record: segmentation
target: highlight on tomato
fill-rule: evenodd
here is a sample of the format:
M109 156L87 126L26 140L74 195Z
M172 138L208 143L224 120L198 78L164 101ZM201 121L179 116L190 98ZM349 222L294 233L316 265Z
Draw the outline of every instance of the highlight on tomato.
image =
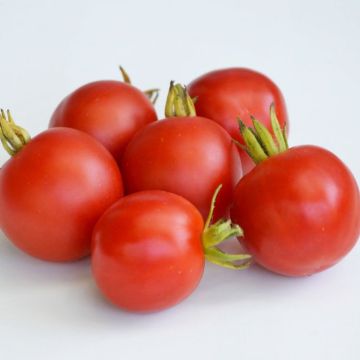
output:
M196 115L194 105L185 88L178 84L171 83L165 109L166 119L149 124L137 133L127 146L121 162L121 166L126 192L131 193L144 190L162 190L174 193L184 197L196 206L204 218L206 218L213 194L219 183L223 184L223 189L219 197L215 211L215 220L227 215L235 186L242 175L241 161L236 147L228 133L220 126L212 120Z
M77 129L85 132L94 137L104 145L111 153L117 161L119 161L125 147L136 132L147 124L157 120L157 116L153 104L156 100L158 95L158 89L153 89L143 92L131 85L130 79L128 75L122 67L120 67L124 81L106 80L98 81L89 83L77 89L62 100L55 110L50 121L49 127L68 127Z
M274 272L289 276L299 276L310 275L328 268L340 261L354 246L359 236L360 226L360 202L359 189L351 172L341 160L329 151L320 147L309 145L288 148L285 131L280 127L273 105L270 111L270 116L274 138L261 122L253 118L253 130L240 121L241 132L246 144L245 149L257 165L253 170L242 178L237 186L231 211L231 220L242 225L245 235L239 239L257 263Z
M271 125L268 119L268 110L271 104L274 103L279 121L282 127L289 122L284 98L278 86L270 79L266 76L256 71L245 68L227 68L210 72L203 75L194 80L189 84L188 89L190 96L197 99L195 104L197 115L206 117L215 121L225 128L234 139L244 144L242 137L238 129L237 117L240 117L246 125L251 125L251 114L258 119L271 131ZM252 160L243 149L239 148L239 152L241 156L244 174L248 173L255 165Z
M203 274L205 258L214 263L232 269L243 269L249 266L251 257L247 254L231 254L223 252L219 247L221 243L231 237L240 235L242 232L239 226L231 224L231 220L221 220L211 225L211 221L216 197L221 187L218 187L213 197L209 214L205 224L199 211L186 199L178 195L159 190L150 190L138 192L124 197L107 210L97 223L93 232L92 255L92 270L97 286L106 298L115 305L128 311L143 312L158 311L175 305L190 295L196 288Z
M31 139L28 133L14 122L9 111L5 114L1 109L0 122L0 139L5 149L12 156L2 167L0 173L0 216L1 228L9 240L26 253L37 258L50 261L70 261L82 258L90 254L91 236L94 225L105 210L123 195L123 190L121 174L115 161L109 152L98 142L88 135L78 130L66 128L56 128L47 130Z

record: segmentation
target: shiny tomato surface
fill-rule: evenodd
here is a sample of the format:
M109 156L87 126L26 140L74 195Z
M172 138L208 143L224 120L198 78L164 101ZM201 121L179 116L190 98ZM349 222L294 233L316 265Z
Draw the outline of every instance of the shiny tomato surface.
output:
M50 123L50 127L68 127L77 129L85 132L93 136L107 148L117 160L119 160L125 147L134 134L141 128L157 119L156 113L152 104L146 95L136 88L122 81L98 81L87 84L79 88L66 97L58 106L52 116Z
M244 68L229 68L210 72L196 79L189 84L188 89L189 94L197 99L195 104L197 115L206 117L215 121L228 131L231 137L242 143L243 141L239 130L238 119L239 117L246 125L251 126L251 120L250 115L254 116L271 130L269 114L269 109L272 103L274 103L277 116L282 127L288 122L286 107L284 99L280 90L274 82L264 75L258 72ZM248 172L254 167L254 163L244 150L239 149L243 166L244 173Z
M144 312L161 310L176 304L191 294L198 284L202 276L204 267L204 254L201 239L204 224L200 213L189 201L177 195L162 191L143 191L122 198L101 217L96 226L93 233L92 270L98 287L108 300L117 306L130 311Z
M349 252L358 239L360 227L360 209L359 190L355 180L348 168L331 152L315 146L298 146L279 155L269 158L258 165L248 174L241 179L236 189L231 215L232 220L241 225L245 234L241 241L259 264L272 271L289 276L309 275L325 269L335 264Z
M213 121L200 117L172 117L151 124L138 132L129 144L124 154L121 165L126 192L131 193L138 191L155 189L168 191L183 196L195 205L204 217L207 217L213 193L219 184L223 185L222 189L217 200L217 205L215 211L215 219L226 215L232 198L235 186L242 175L241 162L236 146L226 131Z
M0 217L2 230L11 241L19 248L30 255L44 260L55 261L65 261L76 260L89 254L92 230L97 220L107 208L122 196L123 192L121 175L116 163L110 153L98 142L88 135L77 130L65 128L57 128L45 131L32 139L24 148L5 163L0 172Z

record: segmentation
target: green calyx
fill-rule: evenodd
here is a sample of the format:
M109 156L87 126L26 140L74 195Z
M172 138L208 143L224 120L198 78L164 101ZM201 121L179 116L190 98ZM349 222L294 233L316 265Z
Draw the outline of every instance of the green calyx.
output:
M8 109L6 113L2 108L0 111L0 139L3 146L6 151L12 156L19 152L30 140L30 136L26 130L16 124L13 119L9 110Z
M187 92L186 87L179 84L174 84L174 81L171 81L165 107L165 116L169 117L196 116L196 112L194 104L194 101Z
M239 128L245 143L245 146L241 144L237 143L237 145L244 149L253 160L257 164L272 156L279 154L287 150L288 146L285 128L282 129L277 118L273 103L270 107L270 117L272 130L274 135L259 121L251 115L253 128L247 127L239 118Z
M143 91L143 92L149 99L153 105L155 104L158 98L160 90L156 88L154 88L147 90ZM126 84L132 84L130 77L123 67L119 65L119 69L122 76L123 80Z
M251 263L251 255L243 253L237 254L226 253L217 246L228 239L235 236L243 236L243 231L238 225L232 224L231 220L221 219L213 224L211 222L215 206L216 199L220 190L223 185L219 185L215 191L212 199L209 214L205 224L202 236L202 241L206 259L220 266L232 269L246 269Z

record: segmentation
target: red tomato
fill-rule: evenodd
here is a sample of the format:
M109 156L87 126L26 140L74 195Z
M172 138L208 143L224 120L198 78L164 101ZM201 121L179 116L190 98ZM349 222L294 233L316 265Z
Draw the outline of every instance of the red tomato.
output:
M144 312L160 310L176 304L192 293L197 286L202 276L204 267L204 254L201 242L201 237L204 225L201 215L191 203L177 195L162 191L143 191L128 196L121 199L102 216L96 225L93 234L92 263L92 269L97 285L107 299L121 308L132 311Z
M85 132L93 136L107 148L118 161L126 145L136 132L147 124L156 120L157 118L154 108L147 96L139 90L131 85L118 81L97 81L83 86L76 90L65 98L58 106L52 116L49 127L71 127Z
M66 261L79 259L89 254L92 230L97 220L109 206L122 196L123 191L121 176L116 163L110 153L98 142L86 134L77 130L64 128L49 129L35 137L10 159L3 166L0 173L0 214L2 230L14 244L28 254L41 259L52 261Z
M173 117L153 123L138 132L129 144L124 153L121 164L126 192L130 193L142 190L158 189L175 193L184 197L194 204L205 218L208 212L213 193L219 184L223 184L223 188L218 198L215 213L215 219L226 215L233 193L236 184L241 176L241 164L238 152L229 135L217 124L209 119L193 116Z
M263 122L270 131L271 127L268 112L270 106L273 102L281 125L288 124L287 112L284 99L278 87L267 77L253 70L242 68L229 68L210 72L196 79L188 85L188 90L191 97L196 97L195 107L198 115L214 120L227 130L230 135L239 142L244 143L239 132L238 117L247 125L251 124L250 114ZM244 173L248 173L254 166L253 162L244 150L239 149Z
M299 146L267 159L260 163L248 174L242 178L237 186L231 213L232 220L242 226L245 236L241 241L259 264L272 271L289 276L309 275L325 269L333 265L346 255L355 244L359 235L360 225L360 204L359 191L356 182L348 168L334 155L325 149L313 146Z

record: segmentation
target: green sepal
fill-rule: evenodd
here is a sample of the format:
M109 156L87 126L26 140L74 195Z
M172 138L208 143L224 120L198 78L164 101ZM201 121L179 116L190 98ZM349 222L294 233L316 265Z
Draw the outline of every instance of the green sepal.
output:
M9 155L13 156L23 148L30 140L30 136L26 130L19 126L15 123L9 110L8 109L6 113L2 108L0 111L0 139L2 144L4 148L8 153Z
M270 113L271 125L278 145L279 151L279 152L283 152L287 150L288 148L287 139L285 129L281 129L278 119L276 115L274 104L271 104L270 109Z
M242 120L238 118L240 131L243 137L246 146L246 150L248 154L253 160L256 164L260 163L268 157L264 149L257 138L257 137L250 128L249 128L241 121Z
M123 82L128 84L132 84L130 77L123 67L120 65L119 64L119 69L123 79Z
M220 248L216 248L205 249L205 256L207 260L216 264L220 266L232 269L239 270L248 268L252 264L252 259L251 255L247 254L231 254L223 252ZM242 263L237 264L238 261Z
M160 89L154 88L153 89L149 89L142 92L146 95L154 106L158 98ZM125 70L121 65L119 65L119 69L123 79L123 82L130 85L132 84L131 79L127 72Z
M171 117L196 116L196 112L193 100L188 93L186 87L179 84L174 84L174 81L171 81L165 107L165 117Z
M231 220L221 219L214 224L209 226L204 230L203 235L203 243L206 248L215 246L232 237L237 236L243 236L243 232L239 225L232 224Z
M159 94L160 90L156 88L152 89L149 89L142 92L149 98L149 99L154 106L159 96Z
M265 126L259 121L255 118L251 116L251 117L256 134L257 134L263 148L268 156L272 156L278 154L279 151L277 146L274 141L271 134Z
M251 255L242 253L236 254L227 253L220 249L217 245L219 245L230 238L236 236L236 237L243 236L243 232L239 225L232 224L231 220L221 219L212 225L211 222L215 206L216 199L220 190L223 185L219 185L215 191L211 202L209 214L206 220L202 236L202 242L206 259L216 264L227 268L236 269L243 269L249 266L250 264Z
M253 125L253 128L247 126L239 119L239 126L245 145L245 149L237 143L237 145L244 149L256 164L258 164L270 157L278 154L287 150L288 146L285 126L282 130L276 115L273 103L270 107L270 119L271 125L274 135L259 121L252 116L251 117Z

